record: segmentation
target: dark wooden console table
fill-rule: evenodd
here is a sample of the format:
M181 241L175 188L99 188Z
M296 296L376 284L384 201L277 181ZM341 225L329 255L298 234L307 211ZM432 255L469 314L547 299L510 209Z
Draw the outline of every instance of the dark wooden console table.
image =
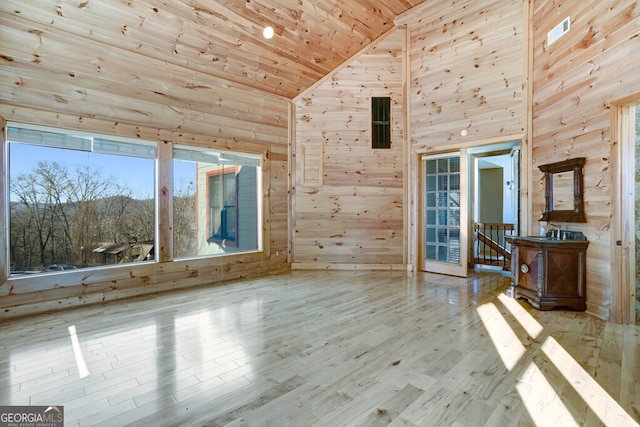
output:
M504 236L511 247L511 264L513 296L526 299L537 309L544 310L560 307L580 311L586 310L586 251L589 243L580 232L566 232L565 239L533 236Z

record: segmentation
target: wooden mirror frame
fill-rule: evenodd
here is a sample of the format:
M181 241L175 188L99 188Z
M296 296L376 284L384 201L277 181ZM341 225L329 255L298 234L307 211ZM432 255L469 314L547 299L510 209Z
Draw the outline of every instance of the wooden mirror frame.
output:
M539 169L544 173L545 193L545 208L539 221L578 222L582 223L586 222L584 210L583 193L583 167L585 162L585 158L574 158L559 162L540 166ZM553 185L553 174L573 171L573 210L553 210L553 196L554 192Z

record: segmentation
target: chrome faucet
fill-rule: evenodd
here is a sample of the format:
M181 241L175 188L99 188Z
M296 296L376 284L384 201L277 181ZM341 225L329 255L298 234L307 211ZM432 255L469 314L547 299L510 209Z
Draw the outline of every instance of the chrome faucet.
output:
M548 224L548 229L550 233L550 237L552 238L561 239L562 231L562 226L551 223ZM553 229L555 229L555 234L554 236Z

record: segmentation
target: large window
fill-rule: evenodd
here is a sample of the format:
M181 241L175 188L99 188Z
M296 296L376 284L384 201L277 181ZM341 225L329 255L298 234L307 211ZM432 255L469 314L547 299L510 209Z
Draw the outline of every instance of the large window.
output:
M151 143L31 126L23 126L10 123L7 129L9 194L9 260L11 276L71 270L81 268L155 260L155 183L156 145Z
M258 250L260 246L260 193L261 160L259 156L230 152L199 149L192 147L176 145L173 150L174 178L174 222L176 231L174 233L174 258L232 253ZM184 234L178 232L178 224L191 224L191 228L183 227Z
M8 234L9 252L7 257L12 278L36 273L49 274L84 268L157 261L162 254L155 248L173 243L173 259L254 251L262 249L262 167L262 156L233 152L208 150L174 144L172 151L158 151L156 142L150 142L35 126L9 123L7 129ZM167 216L157 209L156 193L156 173L161 177L173 176L173 224L159 223Z

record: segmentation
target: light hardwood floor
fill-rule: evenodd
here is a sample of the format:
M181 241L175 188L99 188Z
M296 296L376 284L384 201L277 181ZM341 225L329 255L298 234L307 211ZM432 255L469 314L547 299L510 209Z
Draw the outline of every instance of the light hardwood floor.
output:
M478 273L467 279L419 273L297 271L195 290L170 293L3 322L0 349L0 405L63 405L67 426L179 425L284 426L486 426L637 425L640 420L640 327L613 325L583 313L564 311L538 312L525 303L505 296L509 281L499 273Z

